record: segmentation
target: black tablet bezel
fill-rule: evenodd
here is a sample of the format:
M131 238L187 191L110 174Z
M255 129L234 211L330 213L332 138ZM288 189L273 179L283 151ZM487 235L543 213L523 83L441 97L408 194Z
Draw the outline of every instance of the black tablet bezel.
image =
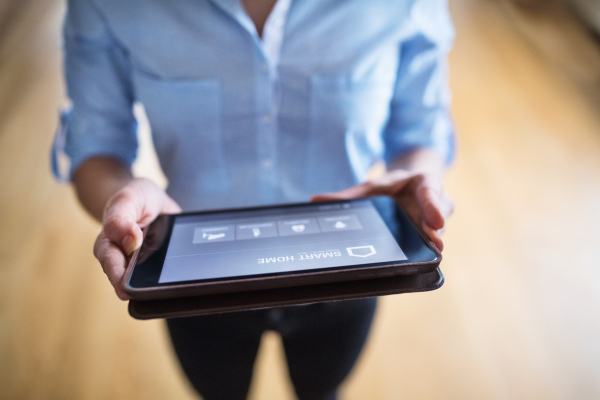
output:
M279 205L204 211L159 216L163 223L168 223L166 234L168 238L152 255L153 264L145 263L142 270L137 264L137 260L144 246L133 255L122 287L133 298L144 299L191 295L189 293L202 294L210 294L240 290L263 289L266 282L266 287L293 286L293 279L305 276L329 275L328 280L333 282L330 275L338 272L339 280L360 279L362 274L353 273L354 277L339 275L340 272L361 270L365 272L361 277L368 278L396 275L422 273L435 270L441 260L441 255L437 248L412 223L406 215L390 197L377 197L321 202L319 206L336 205L367 200L371 201L407 258L408 259L390 262L349 265L317 269L249 275L221 278L162 283L158 283L171 237L176 218L183 216L202 215L218 215L224 213L245 213L254 211L297 208L316 205L313 203L299 203ZM298 284L306 284L307 281L298 279ZM405 233L400 235L400 230ZM420 249L415 251L415 246Z

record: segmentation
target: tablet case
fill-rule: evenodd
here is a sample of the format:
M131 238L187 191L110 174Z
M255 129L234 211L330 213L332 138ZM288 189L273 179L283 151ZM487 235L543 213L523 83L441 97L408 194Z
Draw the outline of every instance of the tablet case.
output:
M444 282L444 276L439 268L431 272L420 274L391 276L382 278L358 280L323 284L252 291L155 300L129 300L129 312L132 317L142 320L158 318L174 318L266 308L370 297L413 292L421 292L435 290L442 286Z

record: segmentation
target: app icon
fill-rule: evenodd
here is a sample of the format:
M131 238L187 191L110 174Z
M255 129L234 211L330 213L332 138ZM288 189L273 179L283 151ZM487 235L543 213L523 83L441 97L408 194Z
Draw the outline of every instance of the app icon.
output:
M280 236L301 235L316 233L320 233L319 227L316 218L300 218L299 219L289 220L282 220L278 221L278 230Z
M340 221L337 221L334 226L337 229L343 229L347 226L344 222Z
M218 239L223 238L225 237L225 233L213 234L203 232L203 239L206 239L210 241Z
M376 254L376 252L373 246L369 245L370 246L366 246L352 247L346 248L349 255L355 257L367 257Z
M235 239L234 230L234 225L226 225L224 226L203 226L195 228L192 241L193 244L207 243L211 243L225 241L231 241Z
M291 227L294 232L300 233L304 231L305 229L305 225L301 224L297 225L292 225Z
M319 217L318 220L322 232L335 232L355 230L361 229L363 228L356 214L342 214L336 213L335 215L331 215L327 216Z
M236 226L236 240L253 239L258 239L269 238L278 236L277 231L276 225L274 221L254 221L249 223L240 224Z

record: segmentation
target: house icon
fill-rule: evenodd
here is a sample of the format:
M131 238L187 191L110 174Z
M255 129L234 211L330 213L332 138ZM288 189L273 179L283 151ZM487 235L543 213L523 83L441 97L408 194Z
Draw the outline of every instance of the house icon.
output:
M373 246L369 245L370 246L351 247L347 248L348 253L350 256L357 257L367 257L377 253L376 252Z

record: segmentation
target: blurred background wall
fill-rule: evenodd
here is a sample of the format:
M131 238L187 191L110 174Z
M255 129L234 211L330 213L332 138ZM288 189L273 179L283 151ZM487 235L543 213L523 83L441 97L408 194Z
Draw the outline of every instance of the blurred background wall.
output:
M458 158L448 176L448 190L458 206L445 235L446 248L442 267L448 281L438 292L382 297L368 345L342 391L344 399L600 399L600 259L600 80L599 1L590 0L452 0L450 5L457 29L456 45L450 56L454 115L459 135ZM139 322L127 316L126 304L117 299L92 255L92 244L100 228L78 205L71 187L55 183L49 171L49 151L60 108L65 102L61 69L60 28L66 5L60 0L5 0L0 3L0 399L192 399L196 397L177 366L162 321ZM267 332L261 345L250 395L250 399L294 399L277 335ZM160 179L146 127L140 132L142 143L136 173Z

